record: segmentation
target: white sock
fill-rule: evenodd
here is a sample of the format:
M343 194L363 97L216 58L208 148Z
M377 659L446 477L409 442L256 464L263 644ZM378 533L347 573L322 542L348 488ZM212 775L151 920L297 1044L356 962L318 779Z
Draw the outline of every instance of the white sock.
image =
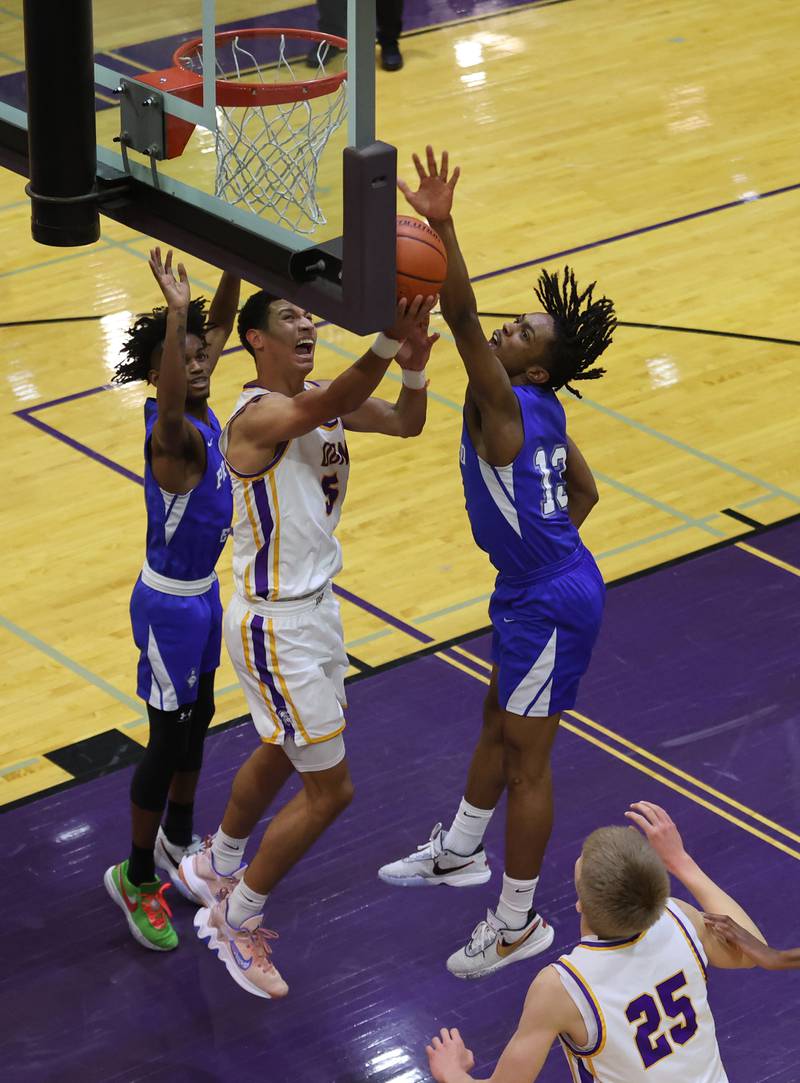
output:
M534 894L538 881L538 877L531 880L519 880L511 878L504 874L502 891L496 911L497 918L503 925L510 929L522 929L527 923L528 914L532 907Z
M239 929L247 919L262 913L269 894L259 894L249 888L245 882L241 880L228 898L227 903L226 919L229 925Z
M212 860L215 871L220 875L232 875L242 864L245 849L248 839L235 839L225 834L220 827L214 838L212 845Z
M494 810L479 809L462 798L460 805L452 824L446 834L444 845L446 849L463 856L470 855L476 851L481 844Z

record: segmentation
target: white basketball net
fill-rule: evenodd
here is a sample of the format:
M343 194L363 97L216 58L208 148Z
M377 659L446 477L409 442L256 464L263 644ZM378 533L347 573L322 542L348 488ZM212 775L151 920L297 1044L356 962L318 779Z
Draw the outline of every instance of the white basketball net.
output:
M311 234L327 220L317 200L316 190L319 162L330 137L340 126L345 116L346 81L331 93L307 100L276 105L254 105L242 108L217 105L216 160L215 195L233 206L243 206L255 214L268 217L298 233ZM292 60L286 56L286 37L280 35L277 65L270 64L263 72L259 61L236 37L230 40L229 64L225 65L216 55L217 78L254 83L299 82L308 80L312 74L306 71L299 80L292 66L305 64L305 56ZM320 43L318 68L314 78L324 77L328 44ZM184 59L184 64L202 72L202 48ZM294 38L293 47L315 44L307 39Z

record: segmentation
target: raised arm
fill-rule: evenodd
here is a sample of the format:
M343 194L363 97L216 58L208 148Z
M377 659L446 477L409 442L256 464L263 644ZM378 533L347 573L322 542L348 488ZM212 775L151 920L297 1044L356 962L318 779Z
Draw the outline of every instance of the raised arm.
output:
M469 1074L474 1063L473 1053L465 1047L458 1031L443 1029L426 1048L432 1077L438 1083L527 1083L533 1083L538 1077L554 1041L560 1033L567 1033L582 1045L586 1039L586 1029L578 1011L552 967L545 967L534 980L528 992L517 1029L502 1053L494 1071L488 1080L477 1081Z
M208 313L205 337L207 353L211 372L213 372L234 327L238 308L241 282L239 277L225 271L221 277Z
M596 483L589 467L582 454L572 439L567 436L567 457L565 474L568 502L568 512L570 520L577 529L581 526L599 499Z
M351 431L369 432L404 438L418 436L424 428L427 411L427 384L425 369L431 350L439 338L438 333L428 334L429 319L428 315L412 329L395 359L403 374L403 385L396 401L392 403L380 398L370 397L358 409L342 417L345 428Z
M398 186L412 207L426 218L444 242L448 260L447 277L441 291L442 313L452 332L469 380L469 391L482 415L486 412L498 413L502 417L519 419L518 405L507 373L485 338L477 313L477 306L464 259L459 246L451 213L454 189L460 173L458 166L449 177L448 151L442 151L440 167L437 162L432 147L426 149L427 170L415 153L413 159L419 179L419 188L415 193L403 180L398 180Z
M764 939L759 929L742 907L710 878L686 851L678 829L664 809L650 802L636 802L625 815L641 829L669 872L674 875L695 898L701 909L730 917L763 943ZM706 924L701 913L690 904L679 901L681 908L687 915L696 929L711 964L723 968L751 968L755 964L735 944L721 940Z
M166 259L162 264L161 248L156 247L150 251L149 265L167 303L167 319L156 390L158 414L152 437L154 455L161 454L172 459L184 459L197 430L184 418L187 387L186 354L187 319L190 297L190 286L184 264L177 264L178 280L174 276L172 268L172 250L168 251ZM197 445L202 444L202 438L197 434Z
M357 361L333 380L303 391L292 397L274 393L265 396L252 404L232 424L228 455L235 469L249 472L260 469L264 454L269 453L276 445L311 431L319 425L334 418L350 415L359 408L378 386L390 362L399 351L401 343L411 332L415 324L429 316L435 297L418 297L410 304L403 300L398 303L393 327L377 337L372 347Z

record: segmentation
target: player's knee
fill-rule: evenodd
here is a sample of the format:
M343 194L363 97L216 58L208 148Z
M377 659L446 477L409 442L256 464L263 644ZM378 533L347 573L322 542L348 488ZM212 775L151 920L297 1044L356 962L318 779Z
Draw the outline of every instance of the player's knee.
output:
M548 758L531 755L529 750L524 750L514 744L506 743L504 747L503 764L505 782L509 791L538 787L548 779L550 767Z

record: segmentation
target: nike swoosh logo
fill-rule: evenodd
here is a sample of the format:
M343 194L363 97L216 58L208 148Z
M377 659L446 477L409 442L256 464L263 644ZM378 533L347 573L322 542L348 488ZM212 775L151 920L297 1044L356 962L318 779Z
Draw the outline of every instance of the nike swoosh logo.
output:
M246 961L236 946L235 942L232 941L230 945L232 954L237 964L241 970L248 970L252 964L252 957Z
M506 623L511 623L515 622L515 618L509 618L503 617L503 621Z
M508 944L500 937L497 942L497 953L500 958L506 958L516 950L534 933L541 923L541 918L537 919L525 935L512 943Z
M138 908L138 902L132 902L126 893L121 872L119 875L119 887L121 895L129 912L134 913Z
M434 862L433 867L433 873L438 876L445 875L453 872L463 870L475 863L471 860L462 865L446 868L440 868L437 862Z

